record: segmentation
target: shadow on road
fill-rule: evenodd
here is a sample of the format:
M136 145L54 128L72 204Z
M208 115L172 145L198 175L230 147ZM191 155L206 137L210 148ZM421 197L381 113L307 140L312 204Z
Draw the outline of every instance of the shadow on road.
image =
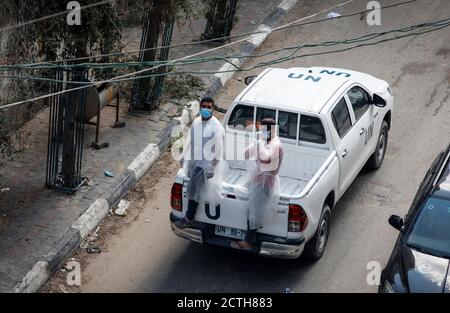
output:
M295 260L283 260L261 257L225 248L212 246L203 246L191 242L179 255L176 262L172 264L171 272L164 276L164 280L155 282L144 280L144 285L138 289L142 290L166 292L281 292L286 288L291 288L305 274L314 266L314 262L302 258Z

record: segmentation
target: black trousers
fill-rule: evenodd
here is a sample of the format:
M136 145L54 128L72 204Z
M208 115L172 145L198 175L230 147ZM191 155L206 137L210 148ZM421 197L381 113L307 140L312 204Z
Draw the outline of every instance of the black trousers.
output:
M186 215L187 219L192 220L194 219L198 205L199 205L198 201L203 188L205 184L205 173L203 168L198 167L194 167L190 173L189 172L190 177L190 181L187 189L188 199L189 197L188 208Z
M195 216L199 203L193 200L189 200L188 204L188 208L186 212L186 218L189 220L193 220Z
M250 224L248 220L247 223L247 233L245 239L245 241L252 244L256 241L256 237L257 229L250 229Z

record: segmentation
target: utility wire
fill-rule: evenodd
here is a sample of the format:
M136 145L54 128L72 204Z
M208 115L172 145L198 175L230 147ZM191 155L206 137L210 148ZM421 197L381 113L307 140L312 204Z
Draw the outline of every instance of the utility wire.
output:
M114 52L106 54L100 54L91 56L58 60L37 63L25 64L21 65L35 65L59 63L78 61L107 57L125 55L154 50L168 48L172 48L195 45L218 41L221 40L226 40L259 34L265 33L268 31L253 31L255 32L250 32L222 37L205 40L189 42L171 45L154 47L128 51ZM275 28L270 31L273 32L285 30L299 27L334 20L329 18L325 18L307 22L299 23L303 20L316 16L320 14L349 3L356 0L351 0L321 11L306 17ZM375 9L368 9L348 14L343 14L334 19L343 19L371 12ZM417 0L409 0L380 7L381 10L387 9L419 1Z
M288 55L270 61L257 63L256 65L246 68L235 66L237 68L224 71L182 71L145 75L137 77L120 79L114 79L109 82L114 83L118 83L137 79L141 79L160 76L168 76L186 74L195 74L199 75L249 71L258 68L278 64L294 59L312 56L344 52L350 50L361 47L370 46L407 37L414 36L436 31L444 28L450 26L450 18L434 23L425 23L411 26L401 29L397 29L389 31L364 35L359 37L340 41L330 41L317 44L308 44L287 48L290 49L296 48L296 50ZM342 44L346 45L361 42L365 42L381 36L397 32L403 33L409 31L422 27L428 27L432 25L439 27L409 34L396 36L384 39L374 42L360 44L342 49L319 52L299 55L295 55L300 49L320 46L327 47ZM0 77L15 79L28 79L40 81L55 82L64 82L72 84L93 85L93 82L68 82L49 78L28 76L4 75L0 75Z
M255 32L250 32L222 37L204 40L183 43L171 45L162 46L147 48L136 50L124 52L114 52L106 54L102 54L91 56L82 57L74 58L70 58L45 62L33 63L29 65L69 62L87 60L94 58L109 57L129 54L133 54L146 51L150 51L159 49L180 47L194 45L202 44L211 42L215 42L221 40L229 40L242 37L249 36L257 34L265 33L268 31L253 31ZM285 25L288 26L292 25L294 23L298 23L302 21L316 16L324 12L334 9L334 8L343 6L357 0L350 0L343 3L338 4L318 12L310 15L276 28L271 31L275 31L282 30ZM410 0L406 2L417 1L417 0ZM300 24L297 26L301 26Z
M348 39L333 41L328 41L312 44L306 44L289 47L285 47L280 49L268 51L250 56L236 55L228 57L222 57L198 59L190 59L187 63L174 64L176 67L191 64L201 63L213 61L224 61L232 64L236 69L231 71L245 71L250 69L240 67L232 62L231 60L237 58L256 58L291 50L295 50L293 52L275 60L281 60L288 59L296 54L300 49L320 47L327 47L345 44L345 45L372 40L376 38L394 33L401 33L410 32L419 28L434 27L431 31L437 30L450 25L450 18L439 21L419 24L397 29L387 31L370 33L357 37ZM0 77L16 79L33 79L52 82L66 82L64 81L41 77L27 76L7 75L0 75ZM181 72L174 72L154 74L142 77L150 77L179 74L182 73L209 74L211 72L190 72L185 71ZM76 84L92 84L92 82L72 82ZM258 63L263 65L261 66L268 65L273 61L263 63ZM405 36L396 36L395 39L403 38ZM127 81L125 80L114 80L114 82L121 81ZM412 35L423 34L421 33L413 33ZM144 63L137 63L134 65L141 65ZM218 74L223 72L214 72Z
M135 79L141 79L151 77L166 75L194 74L202 75L209 74L215 74L235 72L243 72L271 65L279 64L291 60L306 57L338 53L345 52L357 48L377 45L381 43L392 41L408 37L421 35L443 29L450 26L450 21L440 27L415 33L397 36L390 38L380 40L375 42L359 44L357 45L342 49L319 52L299 55L292 55L288 57L278 59L267 62L263 62L247 68L239 68L216 72L218 71L211 71L207 72L203 71L193 71L171 72L163 74L158 74L141 76ZM116 80L115 82L121 82L126 81L131 79Z
M154 50L154 49L175 47L183 45L194 45L194 44L207 42L212 40L207 40L203 41L174 45L149 48L126 52L119 52L94 56L46 62L27 64L18 64L14 65L0 66L0 69L54 69L69 69L75 67L81 67L99 69L99 68L124 67L128 67L151 65L157 65L168 61L154 61L110 63L82 63L74 65L73 64L63 65L56 65L54 64L66 61L83 60L93 58L116 55L129 54L142 51ZM330 10L335 7L342 6L352 1L347 1L325 10L323 10L314 14L296 21L281 26L272 30L272 32L284 30L319 22L330 21L330 19L328 18L306 22L299 24L293 24L305 19L313 17L319 14ZM386 9L403 5L418 1L419 0L410 0L381 7L380 10ZM373 11L370 9L342 15L336 18L347 18ZM264 31L260 31L256 32L253 32L237 35L219 38L219 39L228 38L235 38L250 35L264 33ZM212 57L210 61L215 61L220 60L220 57ZM239 56L231 56L228 58L239 58ZM255 57L255 55L243 57Z
M0 105L0 109L4 109L10 107L22 104L47 98L53 96L62 94L87 88L87 87L92 86L99 85L112 82L116 79L119 79L137 75L159 68L163 66L169 65L174 62L180 61L216 50L244 41L246 38L230 43L226 45L206 50L190 55L162 64L130 73L121 75L114 78L109 79L101 81L94 82L80 87L77 87L57 92L44 95L29 99L8 104L1 106Z
M251 32L211 39L163 46L147 48L137 50L114 52L106 54L100 54L92 56L73 58L35 63L9 65L12 67L18 66L29 67L40 65L46 65L51 64L86 60L105 57L118 56L132 54L159 49L180 47L207 43L221 40L225 40L264 33L267 31L255 31ZM301 19L273 29L271 32L279 31L303 26L333 20L328 18L327 18L306 22L300 23L300 21L309 18L316 16L322 13L349 3L356 0L351 0L321 11L307 17ZM347 14L343 14L334 19L341 19L355 16L371 12L374 9L369 9ZM419 0L409 0L380 7L380 10L382 10L416 2ZM108 1L103 1L106 3L113 0ZM66 11L61 13L66 13ZM85 6L84 8L89 6Z
M114 78L102 81L99 81L92 84L60 91L25 100L7 104L0 107L0 109L4 109L10 107L22 104L47 98L53 96L62 94L86 88L90 86L97 85L110 82L115 79L119 79L141 74L155 69L165 65L169 65L175 62L180 61L194 57L213 51L227 47L244 41L251 37L247 37L240 40L234 41L222 46L206 50L190 55L174 60L169 61L165 64L157 65L150 68L145 69L131 73L118 76ZM314 16L318 14L318 13L296 20L301 21ZM328 10L332 9L337 6L330 7ZM348 3L355 0L351 0L346 3Z

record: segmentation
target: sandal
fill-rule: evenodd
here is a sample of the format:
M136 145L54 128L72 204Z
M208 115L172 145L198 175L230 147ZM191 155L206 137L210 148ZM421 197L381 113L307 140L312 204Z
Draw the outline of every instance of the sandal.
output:
M239 242L235 241L234 240L231 244L231 247L235 249L247 251L253 250L252 249L251 245L250 247L244 247L239 244Z

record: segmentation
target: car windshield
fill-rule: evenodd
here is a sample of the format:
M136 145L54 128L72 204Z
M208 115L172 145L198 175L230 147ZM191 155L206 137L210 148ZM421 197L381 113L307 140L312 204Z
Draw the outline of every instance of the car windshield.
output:
M406 242L410 246L422 251L427 251L431 254L443 257L450 258L450 200L437 197L430 197L424 204L413 225Z

